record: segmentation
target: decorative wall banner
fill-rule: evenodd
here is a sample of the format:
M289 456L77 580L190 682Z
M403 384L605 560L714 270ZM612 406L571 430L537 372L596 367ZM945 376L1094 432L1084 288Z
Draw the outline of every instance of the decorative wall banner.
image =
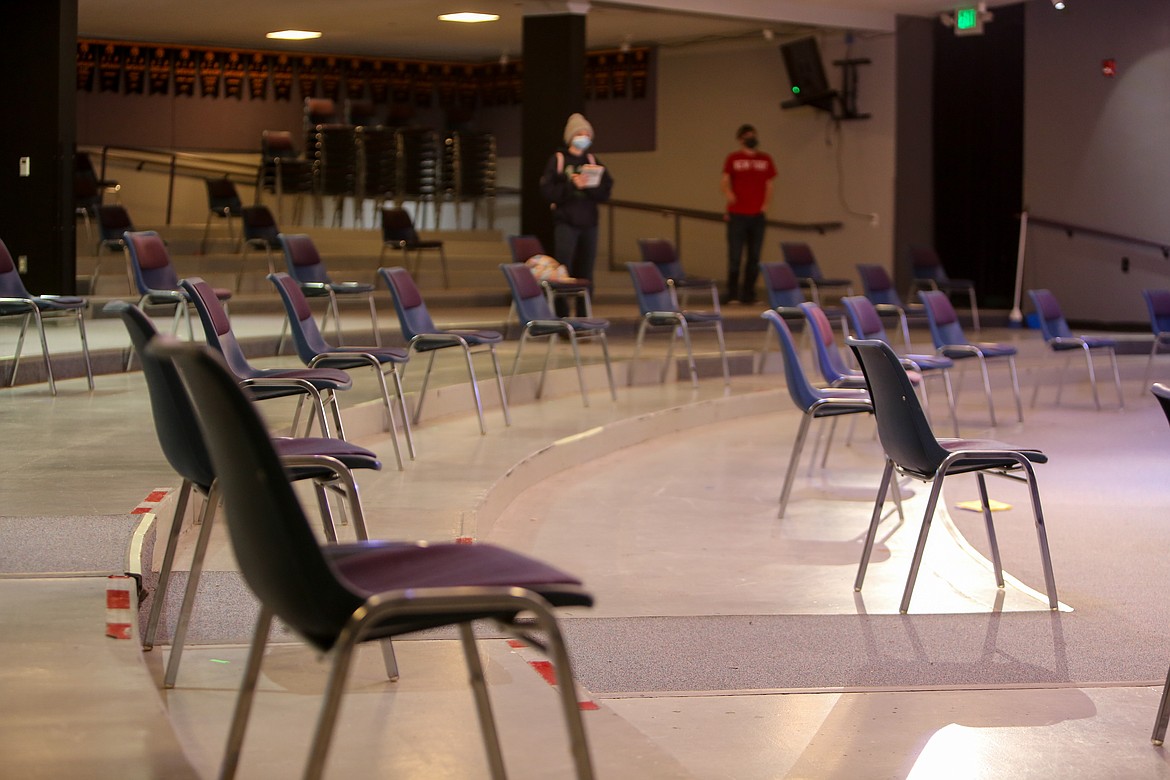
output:
M270 75L274 100L291 102L294 78L303 98L356 99L406 109L412 106L426 108L437 103L446 109L519 104L523 90L523 62L481 64L390 59L345 58L235 49L196 49L161 45L88 39L77 41L76 84L79 92L93 92L96 80L99 91L131 94L168 95L173 77L175 95L195 96L197 81L201 97L219 98L222 81L223 96L242 100L245 90L251 100L267 100ZM586 99L645 99L647 92L650 48L609 50L587 53L584 90Z
M224 96L228 98L242 99L244 85L246 74L245 63L240 52L232 51L226 54L223 69Z
M92 92L93 85L96 68L96 54L95 49L89 42L79 42L77 50L77 87L78 91Z
M190 49L182 48L174 55L173 66L175 94L183 96L194 96L197 77L197 64Z
M206 97L219 98L220 84L224 69L223 62L220 55L213 50L207 50L201 54L199 79L201 96Z
M247 69L248 92L251 100L266 100L269 65L267 56L259 52L253 52L249 61Z
M98 59L98 74L99 92L118 92L120 84L122 61L122 53L120 47L113 44L106 44L102 49Z
M172 50L162 47L156 47L151 52L148 66L149 78L149 95L159 94L164 95L169 94L172 64Z
M276 101L291 101L293 81L293 65L288 54L279 54L271 66L274 97Z

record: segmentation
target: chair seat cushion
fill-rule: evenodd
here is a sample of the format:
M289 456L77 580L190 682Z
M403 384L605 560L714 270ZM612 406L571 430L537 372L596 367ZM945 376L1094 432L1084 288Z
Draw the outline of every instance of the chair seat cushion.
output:
M906 354L901 357L916 364L921 371L937 370L954 367L953 360L945 356L940 355Z
M273 444L278 456L328 456L336 459L351 469L362 469L381 470L381 464L376 453L359 446L340 439L315 437L290 438L286 437L273 437ZM307 467L296 467L292 472L299 478L326 476L332 473L330 469Z
M497 331L485 330L460 330L456 329L443 331L443 333L460 336L466 340L469 345L482 344L491 344L503 342L503 335Z
M836 278L820 278L802 277L800 280L802 284L808 285L812 283L819 287L851 287L853 283L850 279Z
M688 323L697 324L702 324L718 322L722 320L721 314L717 312L697 311L688 311L681 312Z
M356 353L372 355L380 363L407 363L409 356L408 350L400 348L390 347L358 346L332 346L328 351L332 353ZM316 364L320 366L329 366L342 369L368 365L365 361L359 358L329 357L321 360Z
M709 278L686 276L681 278L674 278L673 283L676 288L710 288L715 282Z
M330 283L329 286L335 294L347 294L368 293L373 292L375 288L372 284L356 282L343 282L339 283Z
M979 451L1010 451L1019 453L1032 463L1042 464L1048 462L1047 454L1037 449L1018 447L995 440L952 438L938 438L940 446L949 453L968 451L972 453L972 459L952 468L951 473L991 468L1000 465L1007 467L1017 465L1016 461L1009 458L990 456L986 458L979 458Z
M590 283L586 280L568 279L557 280L547 279L541 282L555 292L572 293L577 293L587 291Z
M37 307L43 311L62 310L72 310L85 307L89 304L86 299L75 296L63 296L48 295L44 296L36 296L33 300Z
M982 352L984 356L989 358L996 357L1000 357L1013 356L1017 354L1017 349L1013 346L1008 344L994 343L984 343L983 342L970 344ZM942 347L942 354L946 357L953 359L958 359L974 357L974 353L964 349L954 349L950 347Z
M1049 342L1050 346L1057 351L1061 351L1075 349L1082 349L1081 340L1088 349L1103 348L1115 348L1117 343L1116 340L1104 337L1076 336L1077 341L1057 340Z
M259 369L251 377L241 377L245 379L253 378L276 379L298 379L307 381L319 389L349 389L353 380L342 370L328 368L307 369ZM255 392L264 393L277 388L257 388Z
M574 330L583 331L589 331L604 330L608 328L610 324L608 320L600 318L564 318L564 322L568 323Z

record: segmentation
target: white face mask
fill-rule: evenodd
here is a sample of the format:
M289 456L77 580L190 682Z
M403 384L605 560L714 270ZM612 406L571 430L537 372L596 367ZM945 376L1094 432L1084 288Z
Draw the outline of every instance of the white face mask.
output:
M571 141L571 145L574 150L578 152L584 152L591 146L591 138L587 136L576 136Z

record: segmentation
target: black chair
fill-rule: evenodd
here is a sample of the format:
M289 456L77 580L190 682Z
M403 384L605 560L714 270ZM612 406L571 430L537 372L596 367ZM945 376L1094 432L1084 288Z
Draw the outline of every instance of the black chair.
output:
M992 473L1025 481L1029 487L1050 610L1057 610L1059 606L1039 493L1032 464L1047 463L1048 457L1039 450L1016 447L993 440L937 439L933 433L902 364L890 346L882 341L848 339L848 343L856 355L866 379L877 423L878 435L886 456L886 463L866 538L854 590L861 590L881 517L881 509L895 472L932 484L931 490L900 607L902 614L907 612L933 517L941 494L944 479L951 474L974 473L978 480L979 494L989 538L996 585L1004 587L1002 568L985 481L985 473Z
M279 273L267 277L276 287L282 299L298 356L310 368L324 367L344 370L366 367L372 369L378 384L384 408L384 430L391 433L399 470L404 469L393 406L385 379L385 372L390 373L395 388L411 459L415 458L415 449L398 366L407 364L408 351L395 347L363 346L337 347L326 342L313 320L312 313L298 283L287 274Z
M243 577L261 604L219 777L234 778L272 619L278 618L322 654L332 656L332 665L304 777L317 779L323 772L356 644L447 625L459 626L493 778L506 775L472 625L473 620L491 619L550 656L556 671L558 693L579 778L592 778L592 766L576 696L570 662L553 607L592 605L592 598L578 580L540 561L488 544L361 542L337 548L319 546L289 484L260 419L222 364L204 348L189 344L155 342L156 355L173 360L191 393L225 504L230 540Z
M218 486L189 395L172 363L154 356L146 347L159 335L151 320L137 307L122 301L107 303L105 310L121 316L140 361L149 392L154 425L163 454L182 480L143 640L144 650L153 649L173 567L183 521L193 488L207 498L192 558L186 589L176 623L164 677L164 687L171 688L175 685L215 514L220 504ZM337 542L337 536L325 489L334 488L348 500L355 534L360 541L369 538L352 469L381 469L376 453L341 440L326 438L273 438L273 444L290 480L313 479L327 541Z
M205 227L201 243L201 253L206 253L207 246L209 239L212 217L226 220L233 252L237 245L233 219L241 219L243 206L237 190L234 184L229 178L224 177L205 180L208 202L208 212L205 223Z
M240 290L250 251L254 249L264 249L269 274L275 273L273 251L281 250L280 237L280 229L270 210L264 205L245 206L241 210L242 236L242 256L236 282L236 292Z
M299 396L297 410L291 428L295 434L301 406L306 397L312 401L322 434L327 437L332 435L326 418L325 407L327 403L332 410L340 439L346 438L336 392L351 388L351 379L344 371L328 368L285 369L281 368L256 368L250 364L234 334L229 320L213 289L199 277L181 280L182 288L199 314L207 344L223 356L228 367L236 376L241 386L247 388L251 398L259 400Z
M825 278L809 245L802 242L782 242L780 246L784 259L790 266L802 285L809 290L812 301L823 307L828 305L821 297L822 290L839 290L845 295L853 295L852 282L845 278Z
M315 167L313 161L300 157L295 149L290 132L264 130L261 137L261 156L257 182L257 199L260 192L269 192L276 196L278 219L283 220L283 195L288 194L295 195L297 199L293 217L295 224L303 210L303 197L314 192L315 184Z
M404 252L404 265L408 266L413 277L418 278L422 252L432 250L438 252L441 264L444 288L450 287L447 261L443 241L420 239L409 213L404 209L385 205L382 210L382 248L379 265L383 264L387 249ZM409 261L413 252L414 262L412 268Z
M1151 737L1151 742L1156 746L1163 745L1170 717L1170 672L1168 672L1167 680L1164 686ZM1151 386L1151 391L1157 400L1168 421L1170 421L1170 386L1158 383Z

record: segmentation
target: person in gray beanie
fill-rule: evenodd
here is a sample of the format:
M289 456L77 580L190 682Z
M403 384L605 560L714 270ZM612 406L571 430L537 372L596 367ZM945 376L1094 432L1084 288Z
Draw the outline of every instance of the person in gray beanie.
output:
M551 155L540 180L541 193L549 202L554 216L554 258L568 268L571 277L588 281L591 296L597 244L597 231L599 220L598 204L609 200L613 184L612 177L589 150L593 139L593 128L582 114L574 113L568 119L564 132L565 147ZM577 316L585 316L584 301L577 300ZM568 310L559 310L558 314L564 317ZM558 299L558 310L565 305Z

